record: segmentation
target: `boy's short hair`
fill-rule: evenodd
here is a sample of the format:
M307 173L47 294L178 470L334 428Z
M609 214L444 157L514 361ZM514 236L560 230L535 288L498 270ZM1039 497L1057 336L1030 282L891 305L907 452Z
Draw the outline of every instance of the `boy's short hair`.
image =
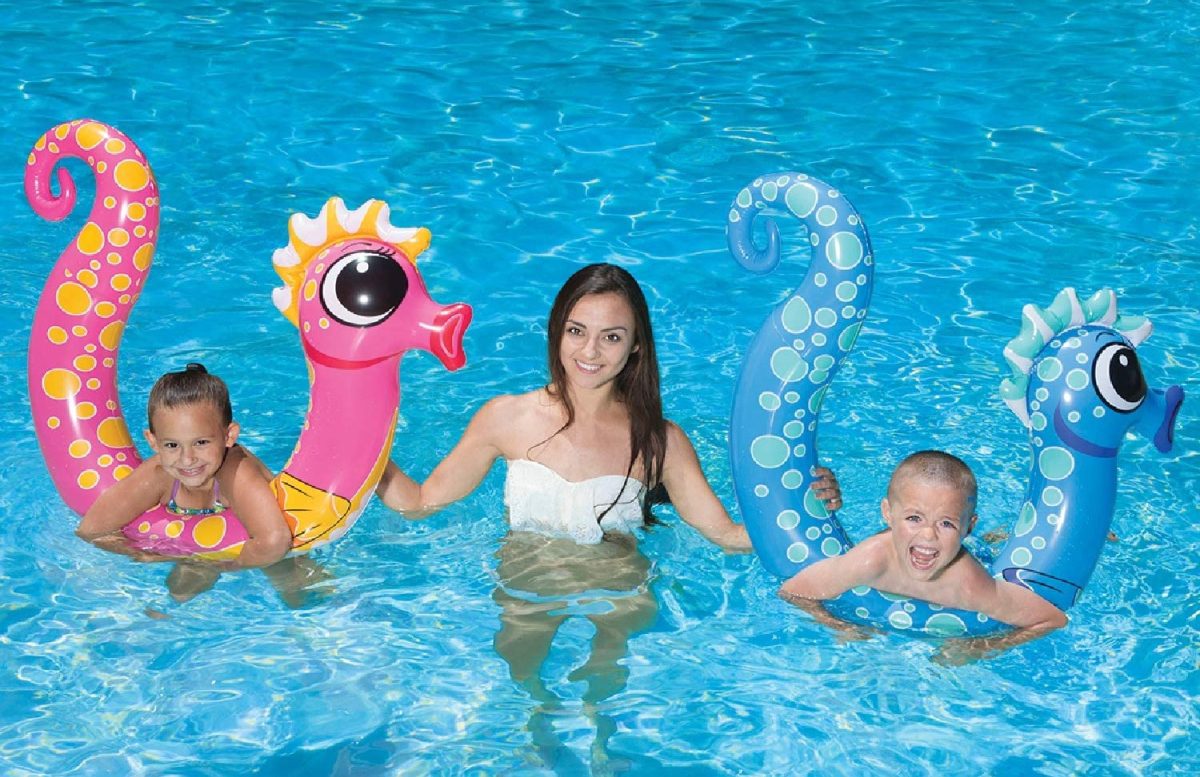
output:
M955 456L945 452L936 450L926 450L914 453L905 458L896 468L892 475L888 488L888 494L891 498L894 484L904 477L913 477L956 488L966 496L966 505L973 513L977 498L977 481L969 466L962 460Z
M207 371L203 365L198 363L188 363L183 371L169 372L160 377L151 389L147 409L149 431L154 432L153 418L156 411L160 409L196 404L209 404L216 408L221 415L223 425L227 426L232 423L232 407L228 389L223 380Z

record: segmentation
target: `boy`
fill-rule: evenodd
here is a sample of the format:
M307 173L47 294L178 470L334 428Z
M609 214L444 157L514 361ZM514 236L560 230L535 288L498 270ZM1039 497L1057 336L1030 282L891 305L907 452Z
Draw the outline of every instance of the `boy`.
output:
M963 538L974 528L977 485L970 468L958 458L940 451L922 451L908 456L893 472L881 510L888 529L867 539L841 556L824 559L805 568L783 584L779 595L791 601L833 599L854 586L866 585L883 592L912 597L944 606L979 612L1020 630L1004 639L1003 648L1022 643L1066 625L1064 612L1026 588L991 577L987 570L961 546Z

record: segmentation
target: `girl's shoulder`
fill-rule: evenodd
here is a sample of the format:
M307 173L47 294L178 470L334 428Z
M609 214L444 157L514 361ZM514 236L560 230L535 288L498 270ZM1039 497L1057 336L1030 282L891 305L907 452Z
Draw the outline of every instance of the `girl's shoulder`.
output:
M217 473L217 478L221 485L222 489L228 490L234 488L239 481L245 478L249 478L254 481L270 481L274 475L261 460L241 444L236 444L230 447L220 468Z
M134 473L139 488L147 488L158 494L162 501L169 497L175 479L161 465L159 454L154 454L142 462L136 469Z
M252 471L268 480L274 477L274 473L249 449L240 443L236 443L229 451L229 456L233 456L235 462L244 462L250 467Z

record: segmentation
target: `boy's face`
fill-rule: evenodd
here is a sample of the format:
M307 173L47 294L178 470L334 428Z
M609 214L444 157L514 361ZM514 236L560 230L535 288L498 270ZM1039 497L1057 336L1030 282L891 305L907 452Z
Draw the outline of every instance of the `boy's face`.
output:
M227 448L236 443L239 425L232 423L227 427L222 423L221 413L210 403L184 405L156 410L153 418L154 432L146 430L146 439L160 458L161 465L172 477L190 489L200 489L209 485L224 461Z
M881 507L885 520L891 530L891 538L896 559L903 574L917 581L932 581L957 556L963 539L973 528L975 516L965 494L960 488L911 476L901 477L890 485L888 498L883 499Z

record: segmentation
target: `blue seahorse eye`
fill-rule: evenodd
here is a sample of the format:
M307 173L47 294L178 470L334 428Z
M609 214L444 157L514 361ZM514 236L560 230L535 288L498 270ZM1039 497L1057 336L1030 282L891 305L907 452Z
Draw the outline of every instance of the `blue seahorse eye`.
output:
M1123 343L1113 342L1102 347L1093 361L1093 385L1098 396L1107 406L1118 412L1131 412L1139 407L1147 393L1147 387L1135 350Z
M370 327L384 320L399 307L407 294L409 282L404 270L394 257L375 251L356 251L339 258L327 272L321 282L321 302L331 317L347 325L355 327Z

